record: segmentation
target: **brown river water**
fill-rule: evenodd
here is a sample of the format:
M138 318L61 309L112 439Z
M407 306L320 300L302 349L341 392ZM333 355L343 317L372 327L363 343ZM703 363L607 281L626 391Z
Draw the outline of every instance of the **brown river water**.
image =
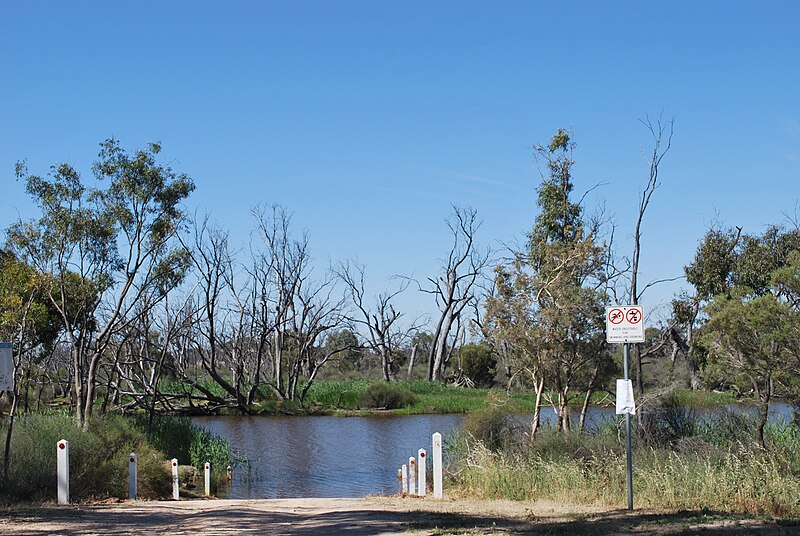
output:
M462 424L465 415L452 415L377 416L363 417L294 416L288 417L254 416L196 417L193 422L227 439L235 452L244 457L248 463L234 466L231 484L218 492L219 496L232 499L333 497L352 498L373 495L390 495L399 492L396 470L422 447L431 453L431 435L439 431L445 438ZM587 428L594 429L615 418L613 408L592 407L588 417ZM788 404L772 404L771 419L789 421L792 409ZM554 422L555 416L551 408L543 408L544 423ZM725 409L736 412L754 411L751 407L726 405ZM521 426L529 426L531 418L528 414L515 417ZM707 411L711 417L722 408ZM572 417L575 425L579 416L576 412Z

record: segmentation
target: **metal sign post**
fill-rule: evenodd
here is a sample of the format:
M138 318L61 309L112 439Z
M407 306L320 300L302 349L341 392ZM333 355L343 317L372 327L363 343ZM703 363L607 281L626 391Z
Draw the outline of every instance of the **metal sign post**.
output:
M631 426L630 417L635 411L632 389L629 378L629 343L635 343L644 342L644 333L643 310L641 306L635 305L631 306L612 306L606 308L606 334L608 343L623 343L623 382L617 381L617 414L624 413L626 428L626 450L628 510L633 510L632 454L631 443ZM620 392L624 388L625 393Z
M626 453L627 475L627 488L628 510L633 511L633 494L632 471L631 429L630 412L626 412L625 416L626 426ZM628 379L628 359L629 347L628 343L624 343L623 348L623 357L624 379L627 383Z

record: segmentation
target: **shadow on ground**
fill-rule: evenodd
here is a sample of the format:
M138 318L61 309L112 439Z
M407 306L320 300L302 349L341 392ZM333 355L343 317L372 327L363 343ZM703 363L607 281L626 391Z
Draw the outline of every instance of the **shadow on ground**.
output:
M402 533L427 534L496 534L589 535L632 534L680 535L740 535L749 534L784 535L800 533L800 524L796 522L739 518L719 513L690 511L667 513L642 511L630 513L624 510L577 517L550 518L531 516L523 518L458 513L389 511L367 509L339 511L313 512L298 508L294 512L276 511L242 505L219 508L208 507L199 511L168 506L117 505L111 506L53 507L30 507L0 513L0 533L25 535L58 533L67 535L100 534L169 534L174 535L193 534L256 534L308 536L324 534L361 535Z

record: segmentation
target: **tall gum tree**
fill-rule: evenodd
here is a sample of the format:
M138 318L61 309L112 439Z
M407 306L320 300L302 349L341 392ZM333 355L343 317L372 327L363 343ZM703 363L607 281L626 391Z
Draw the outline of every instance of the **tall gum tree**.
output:
M549 145L534 147L535 156L546 169L539 187L537 201L539 212L528 238L527 250L517 252L514 261L496 269L496 294L487 301L486 323L494 344L512 346L516 370L528 371L536 389L538 403L545 386L550 387L557 395L554 405L557 410L559 429L570 430L569 401L577 387L591 389L592 384L601 381L599 374L610 369L602 363L610 359L603 334L605 295L605 246L599 242L597 224L585 224L581 205L570 200L573 187L571 172L573 164L572 152L575 146L569 131L560 128L553 137ZM534 433L538 424L536 416L533 425Z
M182 203L194 189L193 180L156 161L162 147L154 142L130 154L122 149L117 139L110 139L101 143L99 156L92 168L97 186L88 184L71 165L64 163L53 166L48 176L30 174L23 162L17 165L17 177L25 180L27 191L42 212L38 219L14 224L8 231L9 243L18 255L39 272L48 276L50 283L45 293L61 318L70 352L77 423L85 429L88 425L95 401L98 369L101 361L113 344L120 328L130 323L141 297L155 288L162 289L161 296L179 281L186 263L180 248L174 246L174 237L185 218Z

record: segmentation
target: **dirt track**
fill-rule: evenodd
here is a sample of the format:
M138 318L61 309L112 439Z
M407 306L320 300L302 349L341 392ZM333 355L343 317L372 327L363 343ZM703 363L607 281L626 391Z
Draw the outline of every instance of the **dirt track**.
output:
M540 501L529 503L497 501L434 500L407 498L347 499L223 500L164 502L128 502L104 505L18 507L0 512L0 534L39 535L44 534L85 535L89 534L186 535L264 534L275 535L306 535L329 534L360 535L391 534L560 534L573 536L584 534L779 534L799 534L800 525L792 523L728 518L710 513L639 510L631 512L592 507L570 506Z

